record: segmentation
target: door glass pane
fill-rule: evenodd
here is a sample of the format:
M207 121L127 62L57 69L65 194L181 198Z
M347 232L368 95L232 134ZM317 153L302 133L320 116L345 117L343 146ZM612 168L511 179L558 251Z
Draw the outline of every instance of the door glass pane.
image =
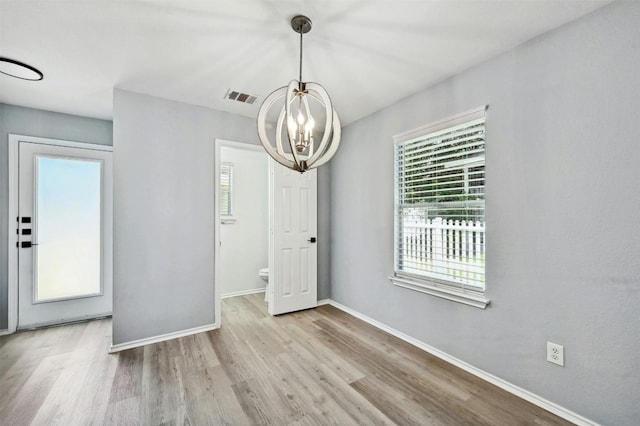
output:
M36 256L35 299L39 302L55 299L79 297L101 293L101 183L102 161L40 156L36 156L36 227L37 237Z

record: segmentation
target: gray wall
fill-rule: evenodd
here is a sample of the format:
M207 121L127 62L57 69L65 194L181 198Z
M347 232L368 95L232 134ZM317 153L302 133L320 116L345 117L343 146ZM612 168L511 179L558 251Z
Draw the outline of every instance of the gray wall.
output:
M9 105L0 103L0 329L7 329L7 288L8 202L8 134L16 134L107 145L112 145L112 122L108 121Z
M615 3L346 127L342 145L331 165L331 298L481 369L603 424L639 425L640 354L640 227L637 220L640 209L640 3L636 2ZM488 240L486 293L492 302L486 311L394 286L387 277L393 274L393 135L488 103L486 201ZM565 368L546 362L546 340L565 345Z
M219 138L239 142L258 143L255 121L245 117L116 89L114 93L114 274L113 343L118 344L214 323L214 160L214 139ZM326 204L328 183L325 171L325 179L319 179L319 204ZM328 272L319 276L319 297L328 297ZM328 217L319 217L322 232L318 238L328 242ZM319 265L328 265L326 247L319 254Z

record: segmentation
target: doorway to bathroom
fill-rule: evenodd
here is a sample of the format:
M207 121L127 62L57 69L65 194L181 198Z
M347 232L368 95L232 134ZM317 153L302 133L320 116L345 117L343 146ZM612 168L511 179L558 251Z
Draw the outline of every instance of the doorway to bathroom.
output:
M222 319L222 299L233 297L243 297L272 315L317 307L317 170L311 170L303 174L290 170L270 159L260 146L216 139L215 144L215 251L214 255L215 281L215 323L220 326Z
M269 205L268 156L260 146L224 141L217 141L216 153L218 154L216 163L217 187L217 209L218 215L217 226L219 238L216 290L222 299L251 295L251 300L263 302L261 307L258 303L256 308L261 308L267 313L267 304L265 293L268 280L269 218Z

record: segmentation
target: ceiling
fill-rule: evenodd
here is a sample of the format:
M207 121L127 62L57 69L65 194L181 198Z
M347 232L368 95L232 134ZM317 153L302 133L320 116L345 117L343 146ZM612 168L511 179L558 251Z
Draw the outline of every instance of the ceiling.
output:
M38 68L44 73L44 80L37 82L22 81L0 74L0 102L111 120L113 87L254 117L263 98L277 88L285 85L298 74L298 36L289 26L290 17L303 13L313 20L313 29L304 38L303 80L319 82L327 89L343 124L348 124L418 91L606 4L611 0L267 0L150 1L77 0L63 1L0 0L0 56L20 60ZM260 97L253 105L223 99L229 88Z

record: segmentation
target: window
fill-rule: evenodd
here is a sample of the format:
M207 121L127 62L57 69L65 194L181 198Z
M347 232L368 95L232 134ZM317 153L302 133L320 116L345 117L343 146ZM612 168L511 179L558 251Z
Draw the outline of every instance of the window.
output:
M485 278L485 107L483 107L395 137L395 274L392 281L397 285L484 308L489 301L484 298Z
M222 223L233 223L234 221L232 216L233 212L232 205L233 197L232 193L233 189L233 164L228 162L221 163L220 180L220 214Z

